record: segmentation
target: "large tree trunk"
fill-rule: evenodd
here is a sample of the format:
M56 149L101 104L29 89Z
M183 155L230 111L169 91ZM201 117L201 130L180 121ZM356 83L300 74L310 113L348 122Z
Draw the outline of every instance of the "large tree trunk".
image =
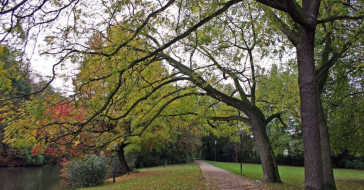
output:
M255 116L259 114L255 114L249 118L251 118L251 124L252 130L254 137L259 153L262 165L264 180L265 182L272 183L282 183L280 177L277 164L276 163L273 151L268 137L266 131L266 125L267 125L265 120L263 114L261 114L261 117Z
M326 118L324 114L322 103L320 97L320 95L318 95L318 122L320 131L321 147L322 162L323 172L323 186L324 190L336 190L336 186L334 178L333 170L332 165L331 150L329 136L328 127L326 122Z
M299 44L297 46L297 57L299 76L299 84L301 107L301 117L303 134L304 152L305 176L305 189L316 190L322 189L323 174L322 171L321 145L320 138L320 132L318 124L318 108L317 110L318 90L315 74L314 55L314 42L315 30L303 27L301 33Z
M121 173L122 175L127 173L131 172L131 170L128 165L126 161L125 157L124 153L125 155L124 149L126 146L125 144L121 144L118 150L118 155L121 166Z

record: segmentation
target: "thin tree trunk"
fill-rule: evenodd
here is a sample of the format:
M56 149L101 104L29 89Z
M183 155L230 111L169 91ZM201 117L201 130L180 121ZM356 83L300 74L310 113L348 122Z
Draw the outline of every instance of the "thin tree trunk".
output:
M303 134L304 152L305 176L305 189L319 190L322 189L323 174L322 169L321 147L320 136L320 132L318 124L318 116L317 101L318 89L315 76L314 53L314 42L315 30L309 29L303 27L301 32L300 41L297 47L297 58L299 74L299 84L301 107L301 117Z
M232 162L235 162L235 156L234 158L235 150L235 144L233 149L231 149L231 154Z
M331 152L330 142L329 138L328 127L326 122L326 118L324 114L322 103L319 95L318 97L318 120L320 132L321 146L322 163L323 171L323 186L324 190L336 190L336 186L334 178L332 163Z
M121 173L122 175L127 173L131 172L131 170L128 165L126 161L125 157L124 153L125 155L124 148L127 146L123 144L119 146L118 153L119 159L121 166Z
M266 132L266 123L264 119L262 118L258 118L253 116L251 119L252 129L254 137L259 153L262 165L264 181L268 183L282 183L280 177L277 164L276 163L273 151L269 141L269 139Z
M328 128L326 121L326 116L325 116L321 99L321 95L324 90L324 87L328 79L329 71L326 71L318 80L318 87L319 91L318 98L318 121L320 132L322 161L323 169L323 188L326 190L336 190L336 186L334 178L333 170L332 165L331 151L329 135ZM330 32L326 34L325 39L326 42L324 50L322 54L321 62L321 66L325 64L329 61L329 57L331 46L331 34Z

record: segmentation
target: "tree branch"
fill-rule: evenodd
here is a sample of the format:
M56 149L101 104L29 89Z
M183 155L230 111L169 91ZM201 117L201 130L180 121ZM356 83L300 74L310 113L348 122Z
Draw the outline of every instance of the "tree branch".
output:
M272 8L282 11L287 12L286 9L285 5L283 1L284 0L256 0L259 2Z
M162 117L171 117L180 116L191 115L198 116L198 114L194 112L184 112L186 113L173 114L163 115L159 115Z
M139 124L139 126L143 125L144 126L140 132L135 135L139 136L142 135L142 134L148 127L161 113L169 104L178 99L185 97L194 95L199 96L203 96L207 94L203 93L198 93L192 92L194 93L188 93L181 95L175 97L170 100L163 105L158 111L149 121L144 124Z
M285 113L283 112L279 112L274 114L273 114L270 116L265 120L267 122L265 123L269 123L275 118L277 118L281 116L281 114Z
M315 15L317 15L318 9L319 1L315 0L304 2L303 8L294 0L257 0L257 1L270 7L284 12L288 13L295 22L307 28L314 29L311 27L316 27L317 22L316 21ZM312 13L312 15L307 15L306 12Z
M0 11L0 15L10 13L8 12L13 12L14 11L27 2L29 0L23 0L23 1L17 4L13 7L6 10L2 10ZM47 0L43 1L45 2ZM5 7L4 5L3 8ZM44 4L43 2L42 4Z
M221 66L218 62L205 48L201 47L200 48L204 51L200 53L202 53L208 57L214 64L218 69L224 73L227 73L234 81L235 86L238 91L240 96L243 101L250 101L247 98L245 91L243 89L240 84L237 75L233 73L227 69Z
M176 60L166 54L160 52L160 56L166 59L171 65L177 69L182 73L190 77L191 82L192 82L199 87L205 91L211 97L217 100L219 100L233 107L245 112L248 116L250 114L252 110L255 110L249 101L243 101L233 97L231 97L219 91L213 87L199 75L192 70Z
M342 55L349 49L353 42L355 42L359 37L360 36L364 33L364 31L359 29L359 31L354 37L352 41L349 41L343 45L342 49L338 52L334 53L333 55L326 64L322 65L317 71L316 78L318 79L333 66Z
M328 18L318 20L318 23L323 23L335 21L342 20L359 20L364 18L364 15L354 16L343 15L343 16L330 17Z
M303 26L311 28L310 22L307 17L309 17L303 11L302 7L294 0L283 0L286 8L286 11L291 17L294 21Z
M127 116L141 101L145 100L149 97L155 92L159 89L166 85L170 84L170 83L182 80L187 80L190 78L186 77L178 77L180 78L175 78L164 82L157 86L150 92L133 103L125 113L117 117L112 117L108 115L103 115L106 116L108 119L113 120L119 120Z
M294 46L297 46L299 38L299 34L293 31L279 18L277 16L273 11L265 7L263 7L264 12L266 12L272 18L273 22L275 22L276 23L278 28L281 32L287 36L287 37L291 42Z
M226 117L211 117L207 118L215 121L241 121L247 124L250 124L251 123L249 118L244 117L240 116L230 116Z

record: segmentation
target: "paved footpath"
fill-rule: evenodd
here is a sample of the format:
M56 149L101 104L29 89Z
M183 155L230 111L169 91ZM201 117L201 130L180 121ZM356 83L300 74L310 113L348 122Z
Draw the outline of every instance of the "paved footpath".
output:
M271 190L266 185L261 182L259 182L252 180L247 179L243 177L222 169L216 167L204 161L197 160L196 162L198 163L200 168L202 171L203 175L207 182L208 188L210 190Z

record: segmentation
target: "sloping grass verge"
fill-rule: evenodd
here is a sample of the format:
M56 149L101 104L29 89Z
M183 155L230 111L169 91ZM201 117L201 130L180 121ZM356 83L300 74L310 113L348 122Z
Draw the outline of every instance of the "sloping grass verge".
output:
M291 190L304 189L304 167L284 166L279 166L279 171L283 184L269 184L267 185L273 189L282 190ZM364 189L364 170L344 169L334 169L334 173L336 184L338 189L347 190L351 190ZM257 164L249 164L243 163L243 177L250 179L259 180L263 180L262 170L261 165ZM236 174L240 175L240 163L231 163L219 162L207 161L211 164L217 167L227 170Z
M206 182L203 177L200 169L198 165L194 163L188 164L170 165L166 167L161 166L149 168L139 169L135 172L116 178L116 183L112 183L110 178L104 185L90 188L82 188L82 190L148 190L153 189L164 190L168 190L172 189L179 190L206 190Z

